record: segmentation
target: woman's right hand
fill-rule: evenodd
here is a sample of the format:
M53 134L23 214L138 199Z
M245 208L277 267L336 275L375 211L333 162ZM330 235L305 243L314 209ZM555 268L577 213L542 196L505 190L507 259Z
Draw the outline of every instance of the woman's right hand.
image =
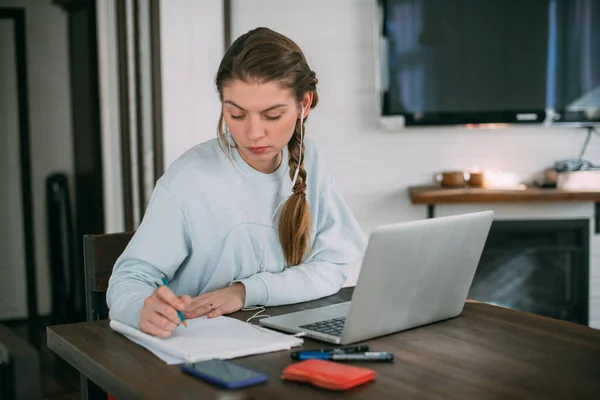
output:
M145 299L140 314L140 323L139 321L140 330L148 334L165 338L170 336L172 331L181 323L177 310L184 311L185 307L191 303L191 297L186 295L177 297L167 286L159 286L151 295Z

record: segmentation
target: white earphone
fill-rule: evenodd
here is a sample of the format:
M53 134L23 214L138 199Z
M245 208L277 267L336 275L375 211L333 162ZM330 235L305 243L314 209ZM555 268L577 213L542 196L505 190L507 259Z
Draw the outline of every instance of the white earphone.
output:
M223 119L223 129L228 136L227 140L228 142L228 146L229 158L231 162L233 160L232 155L231 149L233 146L233 138L229 129L227 125ZM234 163L234 168L236 168Z
M300 130L300 157L298 161L298 165L295 172L293 177L291 186L293 191L299 172L300 164L302 159L303 143L304 130L303 125L304 114L305 110L304 105L302 105L301 112L300 121L301 125Z

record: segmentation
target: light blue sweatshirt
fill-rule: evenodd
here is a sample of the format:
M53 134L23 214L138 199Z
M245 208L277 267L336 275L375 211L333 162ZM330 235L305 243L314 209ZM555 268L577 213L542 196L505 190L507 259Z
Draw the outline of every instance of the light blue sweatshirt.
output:
M220 148L217 138L191 148L175 161L157 183L142 221L131 241L116 263L109 282L107 298L111 318L139 329L140 312L145 298L150 296L160 281L160 274L165 274L174 293L179 296L185 294L195 297L203 293L226 287L236 281L244 283L246 291L245 307L261 305L272 306L306 301L334 294L342 287L346 279L346 265L362 260L367 242L366 237L338 192L313 142L306 139L305 168L307 172L306 193L312 216L311 251L305 262L297 266L286 267L277 231L281 202L291 194L287 147L283 154L283 161L275 173L265 174L254 170L241 157L235 148L231 149L231 158Z

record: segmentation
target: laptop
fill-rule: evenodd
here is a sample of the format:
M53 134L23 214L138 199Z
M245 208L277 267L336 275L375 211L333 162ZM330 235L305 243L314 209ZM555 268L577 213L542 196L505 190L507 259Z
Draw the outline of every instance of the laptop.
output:
M413 328L458 316L462 311L494 217L494 211L480 212L380 226L370 234L367 248L351 301L328 306L260 319L260 324L266 327L290 333L304 333L307 337L334 344L349 344Z

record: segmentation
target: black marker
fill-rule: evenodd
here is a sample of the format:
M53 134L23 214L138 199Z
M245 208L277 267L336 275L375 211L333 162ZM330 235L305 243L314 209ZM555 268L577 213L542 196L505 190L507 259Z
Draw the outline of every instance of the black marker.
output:
M304 354L300 354L298 360L318 359L337 361L378 361L389 362L393 361L393 354L386 352L365 352L363 353L320 353Z

